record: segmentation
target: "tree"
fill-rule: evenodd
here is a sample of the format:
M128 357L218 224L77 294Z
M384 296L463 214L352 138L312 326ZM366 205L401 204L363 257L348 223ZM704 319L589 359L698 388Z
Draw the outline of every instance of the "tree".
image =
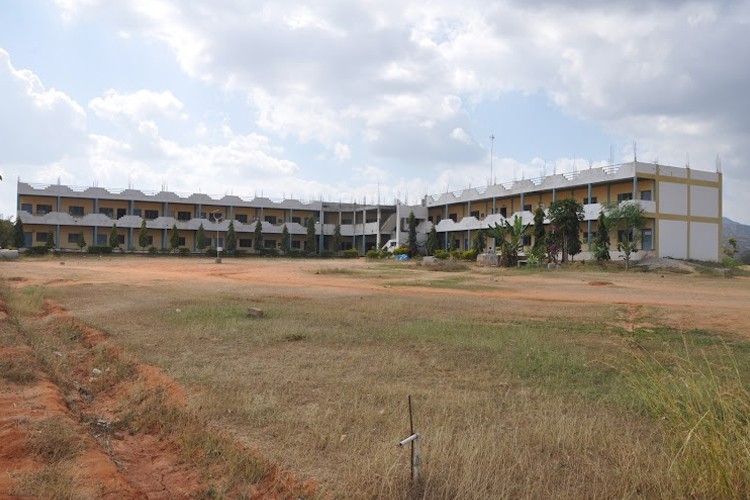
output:
M409 251L410 256L416 256L419 252L417 241L416 228L416 219L412 210L407 218L408 233L407 242L407 247Z
M314 216L307 217L306 226L307 232L305 244L305 252L309 255L313 255L316 251L316 242L315 221Z
M227 232L225 237L224 246L226 252L234 252L236 249L236 244L237 242L236 237L236 233L234 227L233 220L230 220Z
M53 249L56 247L55 240L55 234L51 231L50 230L47 234L45 245L48 249Z
M485 252L486 246L486 237L484 231L480 229L476 231L475 236L472 243L472 248L477 256Z
M14 236L14 232L13 223L10 218L8 219L0 219L0 248L5 248L13 246Z
M82 253L84 251L83 250L87 245L83 231L81 230L79 233L78 237L78 241L77 243Z
M521 218L515 215L512 225L508 220L504 220L502 226L496 223L488 229L489 235L495 239L495 246L501 250L502 265L509 267L517 265L518 255L523 243L523 237L530 225L528 224L524 225Z
M427 241L426 250L428 255L434 255L439 248L439 243L438 236L436 230L436 226L433 224L429 233Z
M595 239L593 251L595 259L600 263L611 260L609 251L610 245L609 221L606 216L604 211L601 211L598 218L598 228Z
M629 269L629 264L632 253L638 252L638 243L641 232L646 224L645 211L638 202L628 202L617 205L611 205L605 208L611 228L618 230L618 250L623 253L626 264L626 270Z
M290 250L291 242L291 238L286 224L284 224L282 234L282 249L284 253L286 253Z
M262 250L263 246L262 221L258 220L255 227L254 234L254 239L253 243L256 253L258 253Z
M540 203L536 208L534 212L533 225L534 225L533 232L534 240L532 252L537 258L541 259L546 252L546 231L544 225L545 213L543 208Z
M172 224L174 225L170 231L169 241L171 250L174 251L179 247L179 235L178 230L176 224Z
M334 252L338 253L341 249L342 240L340 223L337 223L334 230L333 239L333 248Z
M549 220L555 226L554 238L560 245L562 252L562 263L568 262L568 256L578 254L581 248L580 237L580 223L584 218L583 205L572 198L553 201L549 209Z
M14 246L17 248L21 248L25 246L24 230L22 221L21 221L20 217L16 217L14 225Z
M118 234L116 224L113 224L112 229L111 229L108 242L110 247L114 249L119 247L118 236Z
M735 237L731 237L727 239L727 243L724 247L723 252L727 257L734 258L739 251L737 239Z
M146 224L146 220L143 218L139 232L138 239L139 246L145 251L145 247L149 245L147 225Z
M204 226L201 222L196 235L196 245L199 250L203 250L206 248L207 244Z

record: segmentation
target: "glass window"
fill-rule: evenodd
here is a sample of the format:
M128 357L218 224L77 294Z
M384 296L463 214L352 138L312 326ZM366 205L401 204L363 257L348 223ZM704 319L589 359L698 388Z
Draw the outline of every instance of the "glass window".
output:
M276 248L276 241L271 239L268 239L264 241L264 247L267 248Z
M52 206L50 205L41 204L37 204L37 215L44 215L52 211Z
M111 219L114 215L114 208L100 207L99 209L99 213L105 215Z
M37 232L36 235L36 241L39 243L46 243L48 237L48 233L46 232Z
M621 202L625 201L632 200L632 192L628 192L626 193L621 193L617 194L617 199L618 203Z
M652 229L644 229L642 235L642 250L653 250L653 236Z
M148 209L144 211L144 218L147 220L152 220L158 218L159 216L158 210L148 210Z
M21 206L21 211L25 211L29 213L33 213L31 212L33 211L32 204L28 203L22 203Z
M191 218L191 212L185 211L178 211L177 216L177 220L182 221L189 221Z
M235 218L238 222L243 223L247 223L248 219L248 218L247 214L237 214Z
M524 204L523 207L523 211L531 211L532 209L532 205L530 204Z
M644 190L642 191L641 192L641 200L648 201L652 200L652 194L651 190Z
M82 217L84 214L84 207L82 206L70 206L69 209L69 215L76 217Z
M269 216L265 216L265 221L270 223L271 224L276 224L276 216L272 215L267 215Z
M239 247L250 248L252 247L252 240L250 239L246 239L242 238L244 239L239 239Z

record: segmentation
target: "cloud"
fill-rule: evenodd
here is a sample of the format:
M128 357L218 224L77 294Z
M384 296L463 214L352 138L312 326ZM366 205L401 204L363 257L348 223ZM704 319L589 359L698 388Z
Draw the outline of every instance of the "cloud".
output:
M86 141L85 131L87 120L86 114L82 107L66 94L53 88L45 88L38 76L29 70L14 68L9 54L0 48L0 120L0 158L5 162L31 165L57 161L65 157L82 151Z
M112 89L106 91L103 97L96 97L89 102L88 106L98 117L114 121L124 119L137 122L158 117L173 118L188 118L185 114L181 113L184 106L182 102L173 95L170 91L156 92L150 90L142 89L136 92L124 94Z

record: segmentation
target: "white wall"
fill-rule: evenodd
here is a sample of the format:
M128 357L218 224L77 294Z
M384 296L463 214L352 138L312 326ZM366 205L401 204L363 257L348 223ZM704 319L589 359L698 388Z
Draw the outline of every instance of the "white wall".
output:
M690 216L719 218L719 190L715 187L711 187L692 185L690 187Z
M669 257L683 259L688 257L687 252L687 235L688 223L684 221L674 221L660 220L658 224L658 251L659 257Z
M660 181L658 194L659 198L659 207L660 213L676 215L688 215L687 192L687 184L682 184Z
M706 223L690 222L690 253L689 258L698 260L717 261L719 258L719 228L718 224L712 223Z

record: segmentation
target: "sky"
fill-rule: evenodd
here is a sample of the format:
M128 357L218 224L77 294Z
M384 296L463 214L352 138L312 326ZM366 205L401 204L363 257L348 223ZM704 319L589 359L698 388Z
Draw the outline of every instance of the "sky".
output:
M635 152L639 160L713 171L719 166L724 175L724 215L750 225L750 212L743 197L750 189L750 1L595 0L433 0L426 2L379 0L310 1L284 0L0 0L0 214L16 215L16 181L192 193L340 201L418 203L423 196L602 165L632 161Z

